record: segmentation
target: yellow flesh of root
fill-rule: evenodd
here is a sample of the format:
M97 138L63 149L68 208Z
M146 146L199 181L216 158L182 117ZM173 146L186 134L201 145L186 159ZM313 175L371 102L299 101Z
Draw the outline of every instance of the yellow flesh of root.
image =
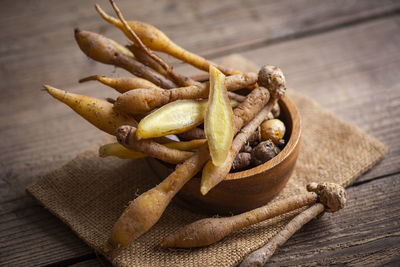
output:
M227 90L225 84L225 76L218 69L211 65L209 73L210 73L210 91L208 105L205 118L204 119L204 127L213 164L218 166L224 162L227 156L233 140L233 112L229 100Z
M199 101L195 100L178 100L165 105L159 109L142 119L139 124L137 129L136 134L139 139L144 139L165 136L165 135L181 133L195 127L203 122L204 117L207 106L207 100L203 100Z

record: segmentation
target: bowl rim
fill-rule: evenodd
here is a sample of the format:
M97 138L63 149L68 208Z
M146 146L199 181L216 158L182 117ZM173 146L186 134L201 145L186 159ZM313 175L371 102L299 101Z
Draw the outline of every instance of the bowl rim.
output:
M245 170L239 172L229 173L226 177L224 181L228 181L237 180L248 178L256 174L267 171L275 167L287 159L290 155L295 149L294 149L298 144L300 140L301 134L301 118L297 109L293 102L285 95L279 100L279 104L285 106L288 112L288 116L292 123L292 128L288 143L285 146L281 152L275 157L261 165Z

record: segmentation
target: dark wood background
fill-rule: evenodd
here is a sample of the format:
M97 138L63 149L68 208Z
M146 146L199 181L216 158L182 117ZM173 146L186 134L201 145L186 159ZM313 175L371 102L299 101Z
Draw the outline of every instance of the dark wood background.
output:
M160 28L177 43L212 60L236 52L260 65L268 63L280 66L284 70L290 87L312 98L339 117L356 125L385 143L390 149L383 161L356 181L349 189L349 205L340 213L322 217L318 222L311 222L286 243L272 258L269 264L274 265L396 265L400 264L400 74L400 1L347 0L247 1L210 0L202 1L117 1L127 18L148 22ZM124 71L96 63L84 56L75 43L72 32L75 27L101 33L124 44L126 39L119 31L101 20L93 8L95 1L22 1L2 0L0 11L0 138L0 265L17 266L34 266L50 264L81 266L99 266L110 264L100 257L56 218L26 195L23 189L41 175L62 165L84 150L94 145L105 135L74 114L71 110L51 98L40 89L44 82L70 91L101 97L116 95L106 87L95 83L77 84L78 79L92 74L123 75ZM170 58L177 70L189 74L194 74L199 72ZM106 11L112 12L106 0L97 0Z

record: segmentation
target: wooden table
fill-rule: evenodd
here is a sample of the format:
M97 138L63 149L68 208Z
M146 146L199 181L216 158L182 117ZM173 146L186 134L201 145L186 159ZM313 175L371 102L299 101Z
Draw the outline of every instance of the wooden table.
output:
M289 86L312 98L341 118L355 124L388 145L389 151L384 160L357 180L349 189L349 202L347 208L340 212L308 224L272 256L270 264L283 265L364 265L400 264L400 82L400 2L395 0L369 1L328 1L310 0L288 1L228 1L144 1L121 1L120 6L127 18L145 21L157 26L183 47L212 59L232 53L238 53L260 65L266 63L280 66L286 74ZM124 71L97 63L84 56L75 43L72 31L76 27L100 33L124 43L125 39L120 32L101 20L93 8L94 1L19 1L3 0L0 11L1 38L0 51L0 137L0 265L19 266L34 266L52 264L83 266L100 266L108 263L85 244L56 218L25 194L24 189L41 175L64 164L80 152L96 144L104 135L80 118L70 110L41 91L41 84L46 83L75 92L101 97L114 96L109 89L96 83L78 84L77 79L94 74L110 75ZM195 69L186 67L170 58L176 64L176 69L187 74L197 73ZM97 0L105 10L112 11L106 0Z

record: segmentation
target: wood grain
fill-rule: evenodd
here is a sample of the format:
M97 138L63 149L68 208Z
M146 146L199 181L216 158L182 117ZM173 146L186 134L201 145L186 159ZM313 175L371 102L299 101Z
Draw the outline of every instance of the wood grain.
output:
M81 241L70 229L54 216L44 209L26 197L21 198L1 203L0 218L0 266L37 266L57 262L61 260L94 253L93 250Z
M396 70L400 69L400 55L398 48L400 44L399 25L399 16L389 19L384 19L340 30L303 39L286 42L282 44L269 46L243 53L243 56L260 65L267 63L279 65L285 73L289 87L314 99L322 106L346 121L353 123L379 139L389 147L389 152L383 161L359 180L366 180L381 176L400 172L400 83Z
M399 135L400 99L398 75L399 63L399 18L392 13L400 7L399 1L333 1L325 2L313 0L267 2L263 1L227 1L186 1L182 4L177 1L123 1L119 4L128 17L146 21L160 27L178 43L189 49L206 55L222 53L228 49L239 48L246 52L242 54L259 64L267 62L279 65L284 69L291 87L310 96L342 118L354 123L385 142L390 147L389 154L384 161L360 180L366 180L400 171L400 154ZM73 39L73 28L77 27L102 33L123 42L123 36L109 25L102 23L93 8L94 1L62 1L56 3L48 1L7 1L2 2L0 21L2 26L0 52L0 135L1 139L0 170L0 265L6 257L15 265L45 264L86 255L92 251L60 222L26 196L23 189L41 175L65 163L106 136L75 115L71 110L49 98L40 88L44 82L80 93L101 97L116 96L114 92L95 83L79 85L75 81L84 76L97 73L121 77L126 72L98 64L88 59L80 52ZM331 31L302 39L302 34L312 31L323 32L325 28ZM382 16L387 13L393 15L389 18L365 22L370 18ZM292 37L299 39L271 45L266 45L275 40L284 40ZM179 66L179 70L192 74L194 69ZM109 12L108 1L97 1ZM247 48L256 45L262 47L251 50ZM356 26L347 26L359 22Z
M394 0L374 1L331 1L323 3L317 0L281 1L277 2L256 0L248 1L187 1L183 2L173 1L141 1L122 1L119 5L128 18L141 20L155 25L164 31L177 43L188 49L204 55L208 51L224 51L230 46L240 47L298 34L309 31L329 27L391 12L400 8L400 3ZM2 79L3 94L11 97L22 92L32 92L32 88L39 88L43 82L70 87L76 85L76 81L83 76L95 73L103 73L108 74L113 71L112 67L101 66L83 56L77 47L73 38L73 28L78 27L100 33L124 43L125 39L120 32L101 20L92 6L97 2L111 13L111 8L106 0L97 1L93 0L81 2L77 0L53 4L49 1L39 0L31 3L27 2L3 1L0 17L2 28L0 39L4 40L0 52L1 75L9 79ZM28 31L25 26L28 21L30 26ZM63 66L61 71L59 65Z
M381 266L385 264L395 265L400 263L400 196L398 192L400 188L400 176L399 174L368 182L358 186L348 188L348 201L345 208L337 213L331 214L326 213L321 219L312 221L306 225L272 256L267 266L282 265L288 266L297 265L305 266L320 265L372 266Z

